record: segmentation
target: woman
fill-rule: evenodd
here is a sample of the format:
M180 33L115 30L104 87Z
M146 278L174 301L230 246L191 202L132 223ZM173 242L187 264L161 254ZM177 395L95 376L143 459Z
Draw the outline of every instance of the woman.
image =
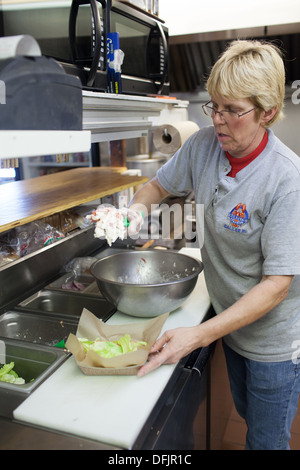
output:
M202 129L191 137L173 157L158 171L157 176L136 193L130 208L135 217L130 226L133 232L141 218L139 210L150 210L150 205L159 203L169 195L181 196L194 190L196 204L204 204L204 244L201 250L205 277L211 301L217 315L198 326L167 331L156 341L149 362L140 369L139 376L145 374L164 363L174 363L197 348L206 346L222 337L232 392L237 410L246 421L248 427L246 449L288 449L291 425L297 410L300 382L294 346L300 339L300 221L300 159L273 135L270 126L282 116L285 85L284 65L278 50L270 44L253 41L235 41L226 50L213 67L207 83L207 89L212 101L203 106L204 112L211 116L213 125Z

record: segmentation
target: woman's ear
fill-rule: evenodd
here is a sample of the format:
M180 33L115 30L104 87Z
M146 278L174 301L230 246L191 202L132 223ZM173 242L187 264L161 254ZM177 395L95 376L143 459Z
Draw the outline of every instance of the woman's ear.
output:
M276 107L272 108L271 109L267 111L263 111L261 115L261 119L263 123L266 123L272 120L276 113L278 109L277 105Z

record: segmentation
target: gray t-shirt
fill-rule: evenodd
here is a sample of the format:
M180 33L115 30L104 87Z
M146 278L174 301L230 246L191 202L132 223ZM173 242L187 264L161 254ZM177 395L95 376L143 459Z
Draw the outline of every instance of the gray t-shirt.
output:
M204 244L201 250L205 277L212 304L217 314L227 308L260 281L263 275L295 275L286 299L260 319L224 338L227 344L238 353L251 359L268 362L290 360L294 351L293 341L300 341L300 158L289 149L269 129L267 146L260 155L233 178L226 176L231 168L225 153L221 148L215 136L213 126L202 129L187 140L180 150L158 171L158 181L169 193L180 196L194 191L196 204L204 204Z

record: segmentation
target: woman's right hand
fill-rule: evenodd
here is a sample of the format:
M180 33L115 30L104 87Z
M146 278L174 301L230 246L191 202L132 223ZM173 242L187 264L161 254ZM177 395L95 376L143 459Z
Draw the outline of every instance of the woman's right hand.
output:
M144 215L142 211L138 210L131 209L129 208L127 212L127 218L129 222L128 231L128 236L130 237L134 235L138 234L142 227L144 222Z

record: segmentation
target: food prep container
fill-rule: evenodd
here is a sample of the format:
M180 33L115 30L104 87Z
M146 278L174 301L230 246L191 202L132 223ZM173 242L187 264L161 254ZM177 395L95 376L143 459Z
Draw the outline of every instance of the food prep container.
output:
M55 346L66 339L70 333L76 334L78 322L78 318L74 318L66 316L56 315L51 314L45 315L26 312L8 311L0 316L0 337L2 337L24 341L36 344L41 344L49 346Z
M25 300L18 305L17 309L22 311L42 313L52 313L70 316L79 318L84 308L85 308L101 319L106 320L114 313L115 307L101 296L92 296L70 292L53 291L45 289L38 292Z
M21 385L0 381L0 415L10 417L14 409L48 377L49 377L56 368L65 361L68 356L63 349L48 347L43 345L39 345L6 338L0 338L0 363L3 364L14 362L14 369L19 376L25 380L25 384Z
M110 255L95 262L91 267L90 271L97 281L99 289L102 293L120 312L137 317L154 317L174 310L181 306L194 289L197 279L203 268L202 262L189 256L170 251L163 251L151 250L149 251L132 251Z

